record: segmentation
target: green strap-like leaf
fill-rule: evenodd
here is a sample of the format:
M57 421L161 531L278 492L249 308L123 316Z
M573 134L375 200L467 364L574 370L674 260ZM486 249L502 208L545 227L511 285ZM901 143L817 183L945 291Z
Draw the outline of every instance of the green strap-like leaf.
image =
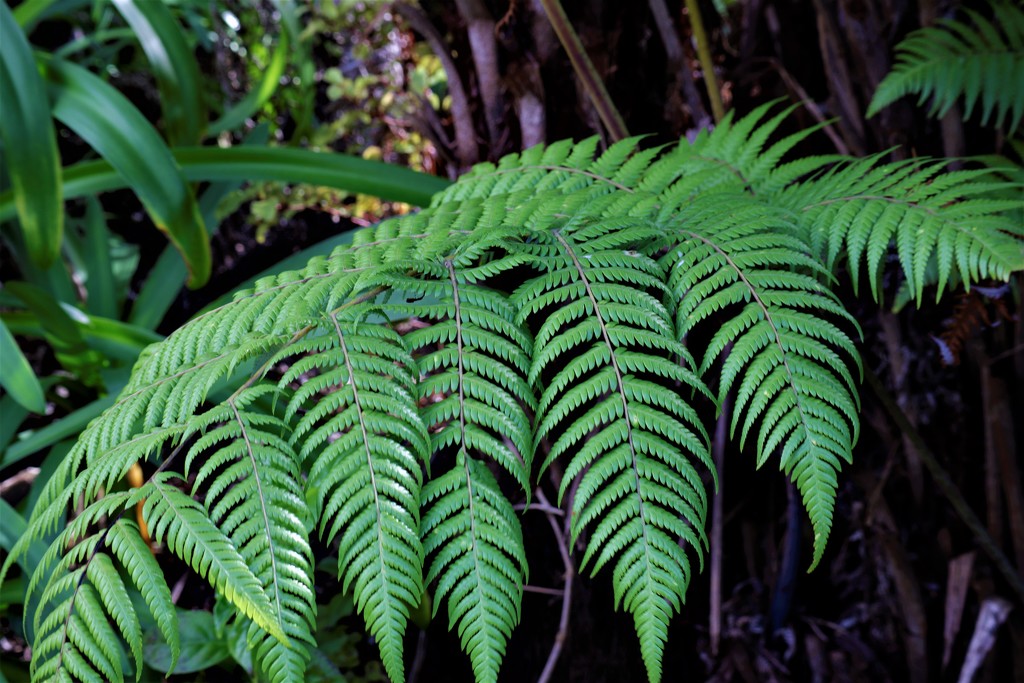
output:
M154 128L128 100L103 80L84 69L62 60L39 55L51 89L54 115L89 143L120 174L146 207L157 228L164 232L179 251L189 268L189 287L199 287L209 279L211 266L211 256L207 234L194 196L169 149Z
M408 169L337 153L287 148L249 148L182 147L170 151L187 181L210 181L235 180L301 182L375 196L391 201L401 201L417 206L427 206L434 195L450 185L447 180ZM88 161L64 168L64 195L69 199L132 186L128 179L119 175L110 163L102 161ZM17 214L12 192L0 193L0 221L8 220Z
M4 160L11 182L14 202L29 256L36 265L42 268L49 266L58 256L62 240L64 216L60 161L49 103L46 98L44 86L27 40L5 3L0 3L0 97L0 138L3 142Z
M12 336L6 325L0 319L0 364L3 368L0 378L0 385L21 405L31 411L41 414L45 409L45 398L37 377Z
M137 37L140 45L145 53L160 90L167 136L172 145L200 143L205 125L205 110L203 106L201 80L196 60L186 42L181 28L166 3L147 0L112 0Z

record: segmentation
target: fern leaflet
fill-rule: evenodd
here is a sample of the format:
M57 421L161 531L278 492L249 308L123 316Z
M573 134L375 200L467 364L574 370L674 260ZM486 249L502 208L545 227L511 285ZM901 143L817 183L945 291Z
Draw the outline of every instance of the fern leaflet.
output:
M984 126L995 114L995 125L1000 128L1006 123L1007 133L1014 134L1024 116L1024 9L1012 2L992 2L993 20L969 9L964 10L972 24L952 19L939 19L935 26L918 29L897 45L897 62L893 69L880 83L867 111L869 117L908 94L917 94L919 105L931 100L929 116L943 117L959 98L963 96L965 104L964 119L969 118L977 105L981 104L981 121Z
M572 533L574 540L586 526L594 525L582 563L595 573L612 560L616 602L632 613L650 680L660 680L662 654L671 614L680 609L690 577L690 562L678 540L683 539L701 558L705 543L706 495L694 462L709 465L708 437L694 409L676 393L661 385L666 381L706 392L700 380L676 362L689 357L684 347L675 340L658 264L635 250L656 236L651 229L626 222L600 221L592 224L583 216L549 231L536 232L527 246L542 274L518 288L513 297L522 318L539 321L531 380L545 384L538 411L537 439L555 438L543 467L562 455L572 453L564 475L560 499L576 476L582 475L572 506Z

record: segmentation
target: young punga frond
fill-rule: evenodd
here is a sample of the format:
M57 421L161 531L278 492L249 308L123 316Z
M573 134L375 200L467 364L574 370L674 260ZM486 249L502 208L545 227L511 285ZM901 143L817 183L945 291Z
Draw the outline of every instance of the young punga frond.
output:
M939 19L934 26L922 28L912 33L896 46L896 65L879 85L867 111L869 117L906 95L917 94L919 106L930 100L929 116L943 117L961 96L965 100L964 119L968 119L980 102L982 112L981 123L986 126L995 114L995 125L1013 135L1024 118L1024 9L1016 1L996 0L991 3L992 19L969 9L963 10L969 20Z
M35 680L121 680L124 641L137 677L141 675L142 630L127 584L137 587L173 654L179 655L177 616L159 562L130 518L138 501L153 538L189 565L246 620L256 670L272 681L301 680L316 642L311 532L315 528L332 553L393 681L404 678L403 640L410 612L432 586L481 681L495 681L519 612L528 566L514 501L529 499L530 482L560 461L560 499L570 507L572 537L585 547L580 564L594 573L608 565L616 602L632 614L648 676L659 680L669 623L685 597L693 556L703 557L709 463L709 383L735 398L732 428L743 444L755 433L758 464L778 454L781 467L798 485L814 526L814 563L820 562L835 503L838 470L851 456L858 429L856 325L832 291L835 276L867 269L876 296L886 255L894 249L914 297L984 278L1005 279L1024 268L1024 231L1014 218L1024 202L1024 187L995 172L946 172L942 163L786 157L809 130L777 139L782 117L768 105L673 149L637 151L635 139L615 144L595 158L597 140L539 147L478 168L435 198L431 208L360 231L349 245L296 271L264 279L223 307L205 313L144 353L115 405L92 423L46 485L21 537L0 570L0 581L34 542L57 531L70 511L77 511L33 573L28 590L38 602L32 669ZM141 488L124 490L123 474L139 460L158 466Z

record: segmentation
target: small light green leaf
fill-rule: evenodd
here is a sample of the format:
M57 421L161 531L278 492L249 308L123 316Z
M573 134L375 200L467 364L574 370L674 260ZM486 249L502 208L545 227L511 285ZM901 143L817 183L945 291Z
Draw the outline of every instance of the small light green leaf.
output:
M177 614L181 653L173 670L176 675L195 673L214 666L232 656L229 646L222 634L218 634L212 613L207 611L178 609ZM147 630L144 635L143 660L151 668L160 672L168 672L173 662L172 647L164 640L159 629L154 627Z

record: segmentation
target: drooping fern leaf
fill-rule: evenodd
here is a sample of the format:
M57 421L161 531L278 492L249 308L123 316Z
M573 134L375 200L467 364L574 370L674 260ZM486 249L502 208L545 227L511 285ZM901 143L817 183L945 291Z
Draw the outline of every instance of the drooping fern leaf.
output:
M670 619L684 600L693 554L702 557L709 467L707 430L714 409L707 385L736 398L732 426L743 444L755 433L758 464L776 455L803 495L815 532L814 562L820 561L835 502L838 469L851 455L858 428L856 326L833 292L834 277L867 269L874 292L892 249L916 298L935 282L939 294L955 280L1002 279L1024 268L1024 231L1016 220L1022 188L1012 177L973 171L946 173L941 163L787 157L811 131L778 136L784 116L768 105L672 149L637 150L638 140L622 141L596 156L596 139L536 148L478 168L436 198L429 209L360 231L349 245L296 271L266 278L225 306L203 314L143 354L116 405L91 424L44 488L24 534L0 569L0 581L34 541L48 536L74 511L30 579L29 590L38 601L32 671L37 680L121 680L121 640L140 676L141 629L127 583L136 587L177 657L177 618L159 562L126 514L140 501L154 538L200 574L250 625L247 639L260 675L275 681L300 680L316 643L311 530L317 528L396 682L404 676L403 638L411 609L433 588L481 681L494 681L520 611L528 564L514 502L529 499L531 478L560 473L560 500L570 507L572 539L585 547L580 562L594 573L609 565L616 602L632 614L650 679L658 679ZM139 460L156 465L156 474L139 489L124 490L122 477Z
M665 293L658 264L636 250L658 236L654 230L630 221L589 221L582 207L590 205L587 193L575 199L576 216L551 230L538 232L527 246L541 275L517 288L513 298L522 320L536 321L538 328L531 380L544 386L538 410L537 440L554 440L544 466L563 455L569 456L559 496L561 500L575 477L582 476L572 503L572 538L593 525L582 562L595 573L612 561L616 603L632 613L650 680L660 680L662 655L671 615L681 608L691 573L690 562L679 538L701 557L707 542L704 532L706 496L696 463L709 466L708 436L694 409L671 386L706 392L702 382L686 368L690 354L674 337L670 310L663 302Z
M248 635L255 652L254 660L269 680L282 683L303 677L315 641L312 636L316 621L316 605L312 582L313 558L306 531L308 511L301 489L300 463L289 442L286 424L277 416L251 410L251 403L274 388L262 385L247 390L202 415L202 419L192 426L193 431L206 431L195 441L186 458L185 473L189 473L195 461L201 459L193 484L194 492L205 491L205 507L212 521L226 533L260 581L270 601L281 631L288 636L290 644L286 645L253 623Z
M156 563L151 554L137 559L133 553L124 553L125 521L119 521L103 532L88 534L88 528L97 521L94 515L118 514L131 501L128 493L105 496L102 505L93 506L89 513L79 516L58 537L59 543L68 544L77 536L82 538L74 550L58 558L54 550L63 546L54 543L33 580L49 571L40 608L35 615L36 646L33 653L32 674L34 679L45 680L66 669L83 680L123 681L120 657L120 638L114 632L104 612L109 613L118 632L130 646L137 672L142 666L141 629L125 584L107 552L128 559L122 561L130 578L140 589L154 614L165 614L167 608L173 609L169 590L162 578L157 583L152 580ZM160 619L157 623L172 645L173 657L177 657L177 630L165 619Z
M419 507L422 465L429 450L427 433L413 401L415 377L410 371L415 365L395 332L365 320L374 310L366 304L335 309L317 323L317 330L289 347L286 353L308 353L295 361L281 379L281 385L306 377L289 402L284 419L298 418L290 441L302 460L311 462L307 481L322 535L327 543L338 537L338 569L344 590L352 589L356 604L379 645L384 666L393 680L403 680L402 642L410 610L421 601L423 554L419 533Z
M531 338L515 324L515 311L503 295L482 284L521 263L515 255L480 264L473 262L492 242L466 244L444 260L412 264L410 274L388 278L392 287L418 298L431 297L439 303L404 308L429 324L407 335L406 342L413 349L429 349L418 361L422 378L419 393L434 455L452 446L455 450L454 467L431 482L423 492L424 513L422 527L425 550L433 556L426 579L437 585L434 612L446 598L451 627L459 633L478 681L496 681L507 640L519 620L523 583L527 568L521 528L514 509L479 456L484 456L510 475L523 491L528 491L532 445L530 421L522 409L535 403L525 376L529 369Z
M969 118L980 100L983 126L995 115L995 124L1013 135L1024 118L1024 9L1012 2L997 1L992 4L993 19L989 19L969 9L963 9L970 19L970 24L954 19L939 19L935 25L915 31L897 45L896 65L878 86L867 113L869 117L907 94L918 94L918 105L931 100L929 115L939 117L944 116L961 96L965 100L964 120Z
M698 201L678 213L673 231L679 238L662 260L675 298L680 302L677 311L678 333L684 336L716 314L734 312L723 320L706 347L699 371L703 375L723 356L719 387L720 401L738 385L731 427L733 434L740 427L740 446L758 422L757 463L759 467L778 449L781 466L798 486L814 527L813 567L820 561L830 528L837 486L837 473L843 462L849 463L857 436L859 401L851 367L859 367L860 359L850 335L840 327L857 328L856 323L821 281L827 276L822 266L792 234L784 213L751 198L736 195L730 202Z
M946 172L942 161L916 160L878 165L875 158L841 163L820 178L790 186L780 199L780 206L789 206L797 215L796 219L803 227L803 236L831 270L843 255L848 261L854 286L858 286L861 264L866 264L872 295L878 301L885 258L894 242L899 262L915 300L920 303L925 285L937 281L936 297L941 296L950 280L969 283L988 278L1004 280L1013 272L1024 267L1024 255L1020 243L1021 230L1007 219L1007 213L1024 205L1024 196L1018 192L1018 199L992 197L999 190L1020 190L1020 185L1001 179L989 169Z
M287 639L281 626L281 621L259 580L253 573L239 550L196 501L170 482L179 475L172 473L160 473L144 487L145 500L143 515L153 539L164 544L220 592L247 617L251 619L266 633L282 641Z

